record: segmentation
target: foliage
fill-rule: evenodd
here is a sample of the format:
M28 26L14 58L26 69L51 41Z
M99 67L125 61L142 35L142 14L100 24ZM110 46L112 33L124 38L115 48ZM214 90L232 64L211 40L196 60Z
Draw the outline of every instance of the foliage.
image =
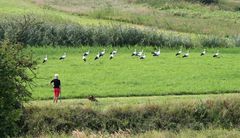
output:
M190 39L186 39L179 36L175 36L173 37L158 33L157 31L145 29L140 29L133 27L125 27L116 25L110 26L101 26L93 27L95 26L85 27L80 25L74 24L56 24L39 21L35 17L31 16L23 16L23 18L15 18L12 20L6 20L0 24L0 38L5 39L9 39L13 43L21 43L25 45L30 45L34 46L39 45L39 46L46 45L58 45L67 46L88 45L92 46L95 45L99 45L104 46L108 45L117 46L121 46L132 45L130 46L139 45L145 45L160 46L162 47L167 46L172 48L181 46L189 48L194 47Z
M187 0L185 1L194 2L198 2L204 4L218 4L219 2L219 0Z
M21 43L25 45L37 46L50 45L54 46L58 45L63 46L77 46L81 45L86 46L86 45L91 46L97 45L104 46L112 45L110 46L133 46L137 45L144 46L153 46L173 48L185 47L186 48L193 48L198 45L198 38L194 42L190 36L186 36L182 35L161 33L156 30L150 29L143 29L135 27L129 27L118 25L106 26L102 25L98 26L84 26L72 23L64 24L59 24L42 21L33 16L26 15L22 17L8 18L0 23L0 39L9 39L13 43ZM205 47L229 47L228 41L234 41L232 40L227 40L220 37L210 37L206 36L201 38L201 44Z
M135 106L116 108L113 107L105 111L101 111L88 108L84 108L80 106L76 107L61 108L41 107L29 107L26 111L25 134L38 135L48 132L67 133L73 131L74 129L78 129L82 131L87 130L98 132L98 131L112 133L120 131L130 131L134 134L135 133L143 132L151 130L167 130L178 131L185 128L189 129L198 130L206 129L210 127L233 128L239 128L240 107L239 102L234 100L228 100L208 100L204 102L183 104L162 105L162 106L155 105Z
M26 55L26 54L23 49L20 45L13 45L8 42L9 41L5 41L0 44L0 101L0 137L15 136L19 131L18 120L19 122L23 107L21 104L29 98L31 94L30 93L27 89L27 85L32 81L32 78L28 76L27 69L28 69L32 70L35 65L35 63L33 60L31 55Z
M212 48L223 47L229 47L229 46L226 39L217 37L206 37L201 40L201 45L204 47Z
M240 47L240 35L238 36L236 36L235 39L235 43L236 47Z

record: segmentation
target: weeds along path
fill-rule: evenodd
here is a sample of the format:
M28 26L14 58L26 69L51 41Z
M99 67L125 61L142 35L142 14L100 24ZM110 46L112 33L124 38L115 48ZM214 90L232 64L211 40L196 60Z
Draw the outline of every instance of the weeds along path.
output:
M79 128L83 131L87 130L95 132L107 132L112 133L121 130L136 133L154 130L171 130L178 133L182 129L190 129L199 130L211 128L220 128L231 129L239 127L239 95L230 95L214 96L206 95L205 99L201 96L193 97L186 97L188 96L170 98L164 97L145 97L137 98L139 97L119 98L99 98L97 102L91 102L80 99L70 100L63 100L58 104L54 104L49 101L33 101L27 104L24 116L26 119L24 123L24 128L28 128L21 131L24 133L33 135L46 134L50 132L68 133Z
M92 102L87 99L88 98L76 99L63 99L56 105L55 103L54 105L52 100L37 100L31 101L28 103L26 103L26 106L43 107L57 107L61 108L72 107L76 107L80 106L85 107L90 107L94 109L101 110L105 110L109 108L116 107L138 106L147 105L165 105L163 106L169 105L188 104L192 103L192 104L201 102L205 102L209 100L224 100L235 99L235 100L239 99L240 94L236 93L237 94L214 94L194 95L182 95L177 96L171 95L173 96L153 96L133 97L117 97L113 98L109 97L105 98L97 98L98 102Z

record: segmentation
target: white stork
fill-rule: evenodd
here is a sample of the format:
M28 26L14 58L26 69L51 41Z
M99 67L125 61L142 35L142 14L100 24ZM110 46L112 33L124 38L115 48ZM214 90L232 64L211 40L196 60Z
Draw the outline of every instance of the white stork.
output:
M132 54L132 56L137 56L137 53L136 48L135 50Z
M217 51L213 56L213 57L218 58L219 58L219 50L217 50Z
M115 54L112 53L109 58L110 60L114 58Z
M94 60L96 60L100 58L100 53L98 53L95 58Z
M45 56L42 63L48 62L47 61L48 59L46 54Z
M145 52L144 54L141 54L140 59L142 60L146 58Z
M64 52L64 54L58 59L60 60L64 60L66 57L66 52Z
M113 54L113 55L117 54L117 49L113 51L109 54Z
M137 56L141 57L143 53L143 50L139 52L137 52Z
M184 58L189 57L189 51L188 49L187 53L185 53L182 57Z
M82 55L86 57L88 56L90 52L88 51L87 51Z
M104 56L105 52L105 49L99 53L99 57L100 57Z
M160 54L160 47L159 50L154 52L152 52L153 56L159 56Z
M176 54L176 56L181 55L182 51L182 49L180 49Z
M83 56L82 58L84 62L88 61L86 60L86 56Z
M206 53L206 49L204 49L200 56L204 56Z

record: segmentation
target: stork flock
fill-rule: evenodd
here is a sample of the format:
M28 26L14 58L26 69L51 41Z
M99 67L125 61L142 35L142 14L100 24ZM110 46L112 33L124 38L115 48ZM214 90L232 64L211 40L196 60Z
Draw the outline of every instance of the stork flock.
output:
M146 55L143 50L137 52L136 48L132 53L131 57L132 56L140 57L139 58L140 60L144 60L146 57ZM185 53L184 54L181 48L175 55L177 57L182 56L182 58L186 58L189 57L189 50ZM103 51L99 52L98 53L95 57L94 60L98 60L99 59L105 55L106 51L104 48ZM90 51L87 51L83 53L82 59L85 63L87 60L87 58L90 53ZM118 49L114 50L110 53L109 59L112 60L117 54L117 50ZM160 53L160 49L159 47L158 51L151 52L152 56L157 57L155 56L160 56L161 52ZM217 52L212 56L215 58L220 58L220 54L218 49ZM60 56L59 60L65 60L67 55L66 56L66 52L61 56ZM206 49L204 49L200 54L200 56L203 56L207 54ZM47 62L48 58L46 54L45 56L42 63L43 63Z

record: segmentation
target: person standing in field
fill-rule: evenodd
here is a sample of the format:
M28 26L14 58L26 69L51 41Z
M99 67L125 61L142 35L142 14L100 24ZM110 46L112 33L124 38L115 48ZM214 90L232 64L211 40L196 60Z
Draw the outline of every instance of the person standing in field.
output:
M52 102L57 103L58 101L58 99L60 95L61 90L61 86L60 88L61 84L60 80L58 78L58 74L56 74L55 73L54 78L50 83L51 84L53 84L54 92L54 101Z

